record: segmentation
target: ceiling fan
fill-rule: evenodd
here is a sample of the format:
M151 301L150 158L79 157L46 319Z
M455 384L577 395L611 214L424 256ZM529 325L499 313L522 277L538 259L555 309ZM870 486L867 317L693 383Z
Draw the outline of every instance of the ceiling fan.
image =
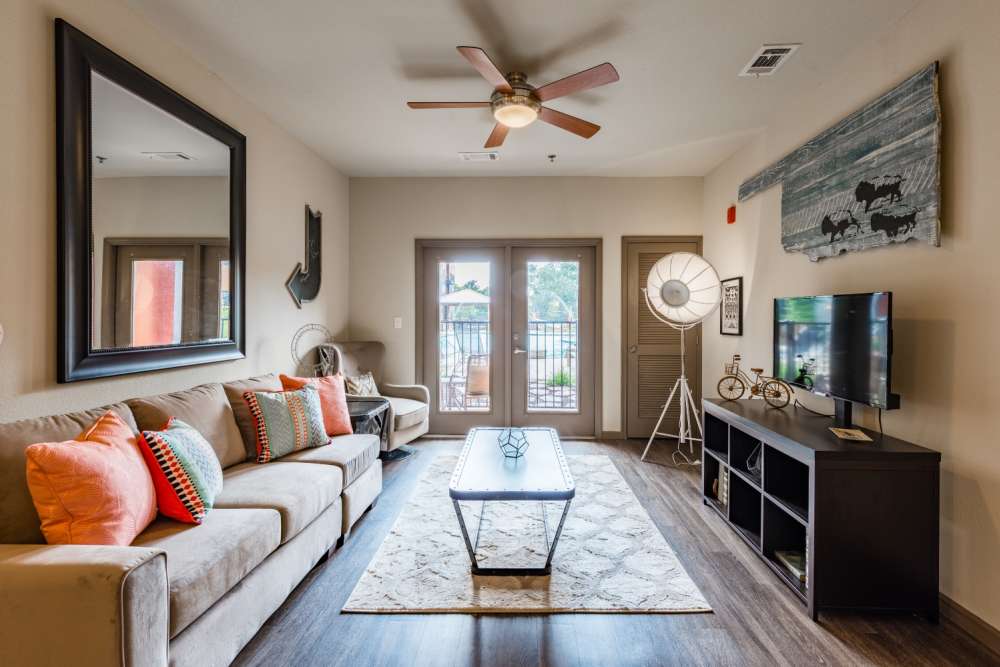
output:
M497 122L485 144L485 149L502 146L510 128L523 128L538 119L587 139L600 131L600 126L541 105L544 102L620 80L618 73L610 63L605 63L536 88L528 83L524 72L513 71L504 76L482 48L461 45L457 49L495 89L489 102L407 102L411 109L490 108Z

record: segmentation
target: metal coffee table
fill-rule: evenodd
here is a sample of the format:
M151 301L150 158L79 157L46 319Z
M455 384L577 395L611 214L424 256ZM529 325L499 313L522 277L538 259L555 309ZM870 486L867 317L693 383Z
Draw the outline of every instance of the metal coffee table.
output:
M493 576L538 576L551 574L551 562L575 492L575 485L562 450L557 432L550 428L521 428L530 444L524 456L517 459L508 459L501 453L496 439L503 428L473 428L469 433L449 485L449 491L471 562L471 570L474 575ZM480 567L475 557L487 501L531 501L540 503L548 553L543 567ZM474 542L470 539L459 501L482 501L482 508ZM549 530L544 501L565 501L559 523L549 543Z

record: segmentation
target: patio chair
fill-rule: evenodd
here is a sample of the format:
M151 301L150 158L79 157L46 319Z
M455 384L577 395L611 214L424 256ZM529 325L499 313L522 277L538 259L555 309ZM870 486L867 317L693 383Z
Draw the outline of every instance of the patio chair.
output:
M469 355L466 364L466 377L463 406L468 409L470 400L489 398L490 392L489 354Z

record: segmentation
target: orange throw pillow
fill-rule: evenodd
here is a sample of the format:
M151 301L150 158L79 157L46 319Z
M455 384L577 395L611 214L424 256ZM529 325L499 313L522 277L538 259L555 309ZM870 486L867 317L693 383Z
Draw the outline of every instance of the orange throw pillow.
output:
M280 375L280 379L284 390L289 391L300 389L308 384L312 384L318 389L325 428L328 436L344 435L353 433L346 397L343 375L339 374L331 376L303 378Z
M90 428L71 441L33 444L25 449L27 481L34 504L41 520L41 529L48 544L127 545L153 521L157 513L156 497L152 479L131 429L114 412L108 411Z

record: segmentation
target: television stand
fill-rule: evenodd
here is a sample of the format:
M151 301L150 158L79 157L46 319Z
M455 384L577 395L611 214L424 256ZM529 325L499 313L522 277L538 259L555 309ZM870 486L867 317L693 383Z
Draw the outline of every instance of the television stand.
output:
M834 421L834 426L845 428L853 428L853 402L844 399L834 398L834 404L835 410L833 419Z
M719 514L803 604L814 621L821 610L903 611L921 613L935 623L938 617L939 493L940 453L866 429L873 442L867 443L839 440L829 429L833 420L790 409L773 409L762 400L703 400L704 445L702 455L703 502ZM800 577L782 562L798 553L803 560Z

